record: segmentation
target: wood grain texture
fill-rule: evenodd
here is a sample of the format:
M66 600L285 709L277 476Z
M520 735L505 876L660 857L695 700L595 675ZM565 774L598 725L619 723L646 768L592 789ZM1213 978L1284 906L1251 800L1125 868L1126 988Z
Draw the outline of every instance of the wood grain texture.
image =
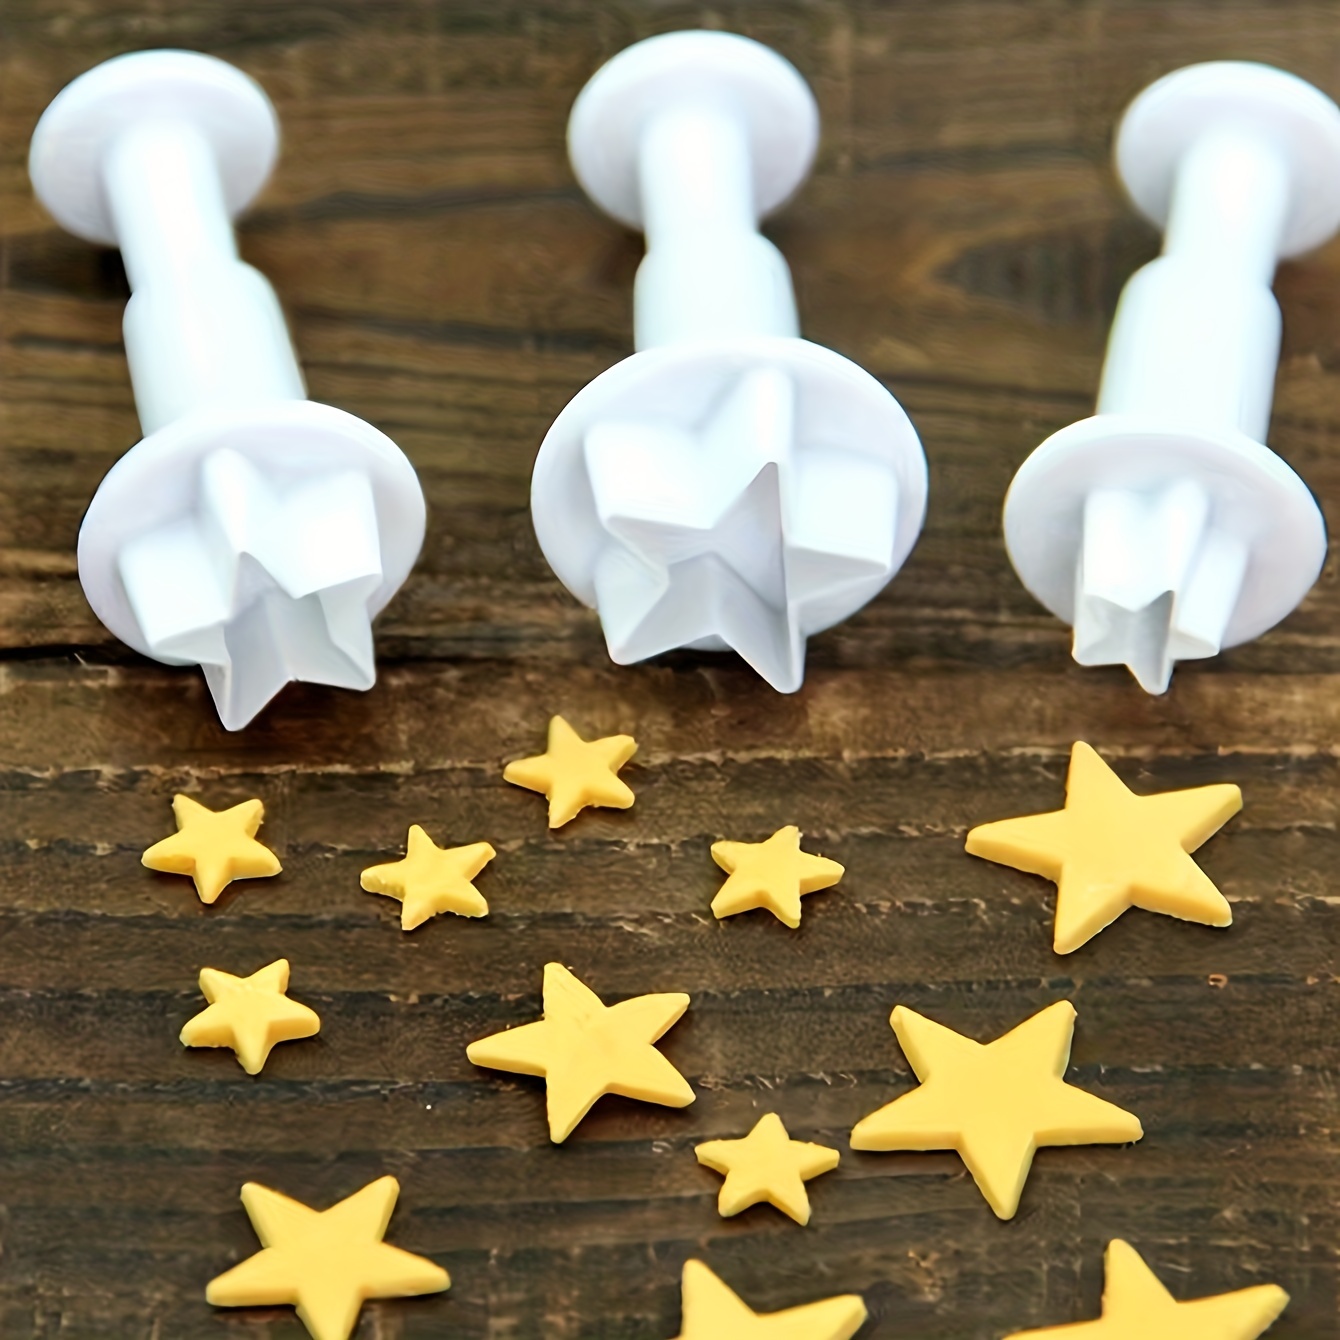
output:
M452 1271L448 1296L367 1308L362 1339L659 1340L677 1333L679 1265L701 1254L759 1309L856 1289L870 1304L869 1337L977 1340L1096 1313L1105 1241L1128 1237L1180 1297L1277 1280L1294 1296L1278 1340L1333 1338L1340 1309L1340 839L1340 602L1334 561L1299 612L1261 641L1180 672L1166 698L1148 699L1121 672L1074 668L1065 629L1030 602L1002 553L998 510L1013 469L1037 441L1090 408L1116 293L1158 241L1121 200L1106 163L1115 116L1150 78L1195 59L1269 59L1340 93L1340 15L1333 4L1275 0L921 0L778 0L697 5L675 0L8 0L0 9L0 966L0 1336L119 1340L301 1336L292 1312L213 1313L203 1284L255 1247L236 1194L247 1178L323 1204L388 1171L405 1184L391 1236ZM609 666L595 622L553 580L531 536L526 493L536 444L569 395L628 351L638 241L595 213L572 182L562 144L570 99L599 62L639 36L699 24L740 30L775 45L813 81L825 118L817 172L770 230L792 263L806 333L861 362L896 391L923 433L933 472L927 531L898 581L853 620L813 641L805 690L779 698L730 658L682 655L630 670ZM241 736L219 730L198 676L138 661L101 629L82 599L72 556L80 516L104 471L138 435L118 329L126 291L118 260L56 230L33 201L23 165L34 120L64 82L110 54L154 45L206 49L254 73L277 102L286 138L280 170L241 230L242 251L274 280L315 395L369 419L407 448L429 495L424 558L380 623L381 683L365 696L295 686ZM1042 1151L1015 1222L998 1224L953 1156L847 1152L851 1123L913 1083L886 1019L899 1001L983 1039L1061 997L1078 1005L1074 1079L1143 1117L1141 1145ZM1247 804L1201 856L1236 910L1227 933L1132 913L1071 957L1050 953L1051 886L962 854L972 823L1056 805L1072 740L1089 739L1138 790L1237 780ZM548 1146L539 1084L469 1066L468 1041L535 1015L545 959L565 961L605 997L684 989L694 1002L664 1046L701 1095L683 1112L605 1099L564 1148ZM1271 440L1334 512L1340 501L1340 245L1281 270L1286 335ZM261 1078L176 1042L201 965L246 972L281 954L293 960L293 991L324 1017L319 1039L277 1049ZM186 881L143 871L138 853L168 829L175 789L218 806L259 794L285 873L200 906ZM742 1133L769 1108L798 1136L843 1147L841 1168L812 1185L813 1226L803 1231L765 1207L724 1222L693 1143ZM637 806L545 831L542 800L501 783L502 762L535 751L555 710L586 732L635 733ZM712 840L760 838L787 822L850 872L838 889L812 896L796 934L760 915L714 922ZM479 879L493 915L398 932L395 904L359 892L359 869L395 855L410 821L453 841L491 840L500 854Z

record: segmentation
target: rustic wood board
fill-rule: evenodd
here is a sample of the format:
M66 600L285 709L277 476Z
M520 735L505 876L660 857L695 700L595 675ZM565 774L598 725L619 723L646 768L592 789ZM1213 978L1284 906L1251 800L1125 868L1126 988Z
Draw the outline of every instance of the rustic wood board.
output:
M1089 408L1119 284L1158 244L1122 201L1106 164L1112 123L1130 96L1157 74L1200 58L1268 58L1340 93L1340 11L1328 3L773 0L735 4L482 0L7 0L0 12L0 643L0 1335L129 1340L302 1335L291 1311L215 1314L203 1302L204 1282L255 1247L236 1192L250 1178L324 1204L389 1170L405 1184L392 1238L447 1265L456 1284L445 1298L369 1306L359 1336L654 1340L676 1334L681 1261L702 1254L759 1309L855 1289L870 1303L869 1337L974 1340L1095 1315L1105 1241L1128 1237L1181 1297L1278 1280L1295 1299L1271 1337L1313 1340L1336 1335L1340 1191L1337 1011L1340 608L1334 566L1284 627L1146 697L1120 672L1077 670L1063 629L1024 594L1002 553L997 517L1009 476L1032 445ZM599 61L648 33L707 23L774 43L814 82L826 126L815 178L770 229L792 262L807 333L865 364L900 396L924 435L934 480L926 535L898 582L856 618L813 642L805 691L781 699L730 658L686 655L631 670L609 665L594 620L556 584L535 547L527 511L528 470L545 427L573 392L628 351L638 241L592 211L570 179L562 143L570 99ZM381 683L367 696L294 687L244 735L221 732L196 674L147 665L108 638L83 603L72 556L79 517L103 472L138 435L118 331L126 290L117 260L57 231L32 200L23 164L34 119L65 81L114 52L152 46L198 47L241 64L275 97L287 137L280 172L242 229L242 249L278 286L315 396L364 416L403 443L421 472L432 513L423 561L380 624ZM1079 1007L1074 1077L1144 1118L1140 1146L1043 1151L1015 1222L997 1223L952 1155L852 1155L813 1187L814 1223L804 1232L764 1207L724 1222L691 1147L777 1108L797 1135L843 1145L851 1123L913 1082L886 1021L898 1001L985 1038L1059 997ZM1137 789L1238 780L1247 807L1202 854L1236 911L1228 933L1132 914L1072 957L1050 953L1051 886L962 854L971 823L1056 805L1072 739L1096 744ZM606 1099L563 1149L546 1143L540 1085L471 1068L466 1042L537 1012L541 964L561 958L606 996L684 989L694 1004L664 1048L701 1094L681 1113ZM1335 514L1340 500L1340 245L1281 271L1286 333L1272 439ZM224 1053L185 1052L176 1042L202 964L246 971L283 953L294 961L293 991L323 1013L320 1039L280 1049L254 1082ZM184 881L143 871L138 853L167 830L175 789L219 805L259 794L285 874L201 908ZM549 713L562 710L584 732L635 732L637 806L545 832L542 801L501 783L501 762L538 749ZM796 934L761 916L713 922L711 840L760 837L789 821L850 871L840 890L814 896ZM357 890L358 870L395 852L412 820L456 841L490 839L500 855L480 881L494 915L399 933L395 905Z

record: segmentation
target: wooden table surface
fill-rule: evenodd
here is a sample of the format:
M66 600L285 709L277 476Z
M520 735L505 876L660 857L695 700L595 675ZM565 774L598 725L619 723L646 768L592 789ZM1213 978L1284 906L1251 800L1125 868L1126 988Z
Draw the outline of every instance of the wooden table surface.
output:
M7 0L0 16L0 452L0 776L0 1335L128 1340L302 1335L291 1310L214 1313L204 1283L256 1247L237 1192L251 1178L321 1206L390 1171L404 1184L390 1239L449 1267L449 1295L367 1307L359 1336L662 1339L678 1332L680 1264L700 1255L760 1310L850 1289L869 1302L869 1337L976 1340L1097 1315L1105 1242L1128 1238L1181 1298L1277 1280L1294 1298L1271 1340L1334 1337L1338 1306L1337 771L1340 605L1333 563L1301 609L1260 642L1179 670L1170 694L1147 698L1121 669L1078 670L1064 629L1026 596L1002 551L998 512L1011 472L1043 436L1090 411L1119 285L1159 244L1123 201L1107 166L1112 125L1128 99L1161 72L1208 57L1267 58L1340 94L1340 12L1333 4L782 0L717 5L567 0ZM804 691L782 698L730 656L679 655L633 669L610 665L595 621L554 580L533 541L526 496L536 444L569 396L631 349L631 282L641 242L595 212L571 180L562 137L570 100L601 60L648 33L708 23L769 41L807 74L824 110L824 141L814 178L769 229L792 264L806 333L868 367L899 396L922 432L933 476L928 526L903 574L857 617L812 641ZM33 201L23 162L36 116L66 81L110 54L161 45L205 49L252 72L276 101L286 138L281 164L240 239L283 298L314 396L374 422L410 453L430 500L429 538L415 573L379 623L380 683L365 695L295 685L243 734L221 731L199 675L138 660L103 631L84 603L73 560L77 524L102 474L139 435L119 335L126 288L118 259L56 229ZM852 1154L850 1125L914 1082L886 1021L899 1001L982 1039L1063 997L1079 1008L1072 1078L1144 1119L1140 1145L1043 1150L1013 1223L995 1220L954 1154ZM1227 932L1133 912L1069 958L1050 951L1052 885L963 854L972 823L1059 805L1070 744L1091 741L1138 790L1238 781L1246 808L1201 854L1236 913ZM606 1098L563 1148L546 1141L541 1083L472 1068L468 1041L538 1014L542 964L561 959L606 997L682 989L694 1002L664 1047L700 1093L683 1112ZM1340 244L1280 271L1286 334L1271 439L1337 517L1340 501ZM245 973L282 954L293 961L293 993L321 1011L320 1038L280 1048L257 1080L224 1052L185 1051L176 1040L205 964ZM259 795L284 874L201 907L188 882L140 868L180 789L216 806ZM841 1146L841 1168L813 1185L814 1223L803 1231L766 1206L723 1221L694 1143L741 1133L771 1108L800 1136ZM563 711L583 733L635 733L634 809L589 813L551 836L540 799L501 782L502 761L540 750L548 715ZM788 822L849 871L840 889L812 897L798 933L761 914L714 922L712 840L760 838ZM395 903L359 891L359 870L397 855L411 821L452 842L491 840L500 854L479 881L493 914L400 933Z

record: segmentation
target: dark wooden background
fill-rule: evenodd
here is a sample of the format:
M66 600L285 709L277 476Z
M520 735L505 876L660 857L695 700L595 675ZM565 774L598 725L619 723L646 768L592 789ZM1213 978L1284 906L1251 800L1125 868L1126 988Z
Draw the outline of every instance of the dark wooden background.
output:
M1066 629L1032 604L1004 557L998 510L1013 469L1046 434L1089 411L1117 291L1158 242L1123 202L1107 165L1113 120L1144 83L1186 62L1226 56L1272 60L1340 94L1340 11L1333 3L771 0L734 4L478 0L4 0L0 10L0 641L0 1335L103 1340L300 1336L292 1312L214 1313L203 1284L256 1246L236 1196L248 1178L322 1205L389 1171L404 1185L391 1239L449 1267L455 1287L440 1299L369 1306L359 1336L657 1340L677 1334L681 1261L702 1255L758 1309L854 1289L868 1299L871 1337L978 1340L1097 1314L1104 1242L1128 1237L1179 1297L1277 1280L1295 1299L1271 1340L1317 1340L1337 1334L1337 1247L1340 613L1334 566L1283 628L1214 662L1184 666L1166 698L1147 698L1122 671L1073 667ZM806 331L883 377L918 423L932 466L930 518L915 556L881 599L813 644L803 693L778 697L732 658L684 655L630 670L610 665L594 619L553 580L533 541L526 496L536 444L568 396L630 350L630 286L641 244L591 209L570 177L562 140L570 100L601 60L653 31L725 26L772 43L810 77L824 110L824 144L813 180L770 230L792 263ZM366 696L295 686L244 734L220 731L198 674L144 663L111 640L84 605L73 562L79 517L105 470L139 436L118 331L126 290L118 260L58 231L33 202L23 162L36 116L66 81L110 54L156 45L205 49L251 71L279 105L286 145L275 180L241 229L243 251L279 289L315 396L371 420L409 451L430 499L429 539L416 573L380 622L381 682ZM851 1123L912 1083L886 1019L899 1001L984 1039L1059 997L1078 1005L1074 1079L1143 1117L1142 1145L1043 1151L1014 1222L997 1223L954 1155L856 1155L845 1149ZM1067 959L1050 953L1051 886L962 854L968 825L1059 804L1068 748L1088 739L1139 789L1239 781L1246 808L1202 854L1236 911L1227 933L1134 913ZM694 1003L664 1048L701 1094L684 1112L606 1099L562 1149L545 1139L541 1085L471 1068L466 1042L537 1013L542 963L560 958L605 996L683 989ZM1340 244L1281 271L1286 337L1271 441L1340 517ZM321 1011L321 1038L280 1048L255 1081L225 1052L187 1052L175 1041L205 964L245 973L282 954L293 960L293 993ZM260 795L285 874L200 906L186 881L143 871L138 854L170 829L169 797L180 788L215 806ZM765 1207L722 1221L694 1142L739 1133L770 1108L798 1135L844 1148L840 1170L813 1184L814 1221L805 1231ZM546 833L541 799L502 784L502 761L537 750L555 710L586 732L634 732L636 806ZM759 839L788 821L849 871L839 890L811 897L798 934L762 914L714 923L714 838ZM488 920L442 919L404 937L394 903L359 892L359 869L394 856L411 821L452 842L493 841Z

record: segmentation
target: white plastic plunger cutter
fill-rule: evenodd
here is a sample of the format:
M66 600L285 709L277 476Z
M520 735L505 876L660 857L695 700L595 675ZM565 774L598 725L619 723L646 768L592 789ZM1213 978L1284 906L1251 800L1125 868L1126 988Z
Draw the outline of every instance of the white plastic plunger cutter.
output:
M1116 169L1137 207L1165 230L1163 254L1134 275L1123 292L1110 337L1096 414L1051 436L1024 462L1007 493L1004 520L1007 549L1024 584L1048 609L1074 626L1074 658L1082 665L1126 664L1148 693L1165 692L1176 660L1207 657L1262 634L1293 610L1319 576L1327 548L1323 516L1304 482L1265 445L1282 323L1271 285L1277 260L1316 248L1340 228L1340 109L1317 89L1290 74L1260 64L1224 62L1187 67L1158 81L1136 98L1121 121L1116 144Z
M144 437L104 478L83 521L78 549L80 579L94 611L111 631L136 650L166 663L201 665L225 728L240 729L291 679L366 690L376 679L370 621L402 584L422 544L426 511L416 474L403 453L382 433L345 412L309 401L278 302L266 278L239 259L230 220L257 195L275 162L279 133L273 108L258 84L230 65L194 52L156 51L121 56L96 67L65 88L43 114L32 140L29 167L38 198L62 226L89 241L120 246L133 294L124 316L125 345Z
M806 637L850 615L877 593L901 566L921 529L928 487L924 453L906 414L879 382L836 353L800 339L789 270L777 249L757 232L758 219L788 198L808 173L818 139L817 105L799 72L770 49L737 35L682 31L639 42L602 67L577 97L568 127L570 158L585 190L608 214L646 232L647 248L635 285L635 353L590 383L565 408L542 443L533 476L532 509L538 540L555 573L579 599L598 610L612 659L628 664L677 647L734 649L777 689L789 693L802 685Z

